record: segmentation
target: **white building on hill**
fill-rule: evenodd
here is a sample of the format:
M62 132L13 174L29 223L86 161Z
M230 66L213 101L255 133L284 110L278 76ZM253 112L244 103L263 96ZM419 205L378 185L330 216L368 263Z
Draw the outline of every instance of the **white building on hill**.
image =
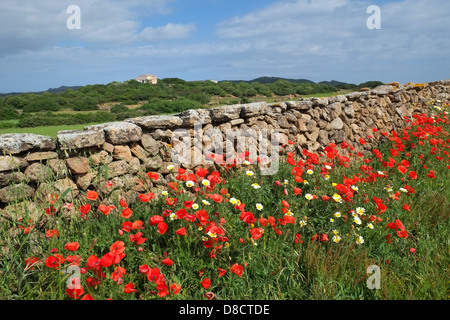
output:
M157 84L157 77L153 75L150 75L144 74L134 79L137 81L142 83L146 83Z

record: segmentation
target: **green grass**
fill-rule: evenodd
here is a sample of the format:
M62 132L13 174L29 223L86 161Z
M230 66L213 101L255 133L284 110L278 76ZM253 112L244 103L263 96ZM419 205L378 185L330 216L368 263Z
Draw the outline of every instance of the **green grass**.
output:
M80 255L80 267L88 267L88 258L109 256L113 242L122 241L125 247L125 255L111 265L104 260L105 265L96 271L88 268L81 276L83 296L88 293L95 299L204 300L206 292L212 292L217 299L258 300L328 299L339 300L413 300L448 299L450 208L450 158L448 154L449 124L447 118L446 123L419 124L429 132L436 135L419 140L413 133L418 132L416 124L408 131L410 140L401 133L400 140L391 135L375 147L383 154L380 162L372 153L361 157L337 146L331 149L338 152L320 158L310 154L305 160L294 154L283 155L277 174L263 177L256 167L250 167L255 175L247 175L248 167L220 169L220 180L216 186L210 172L204 177L199 171L186 179L209 179L211 188L199 184L199 190L195 195L182 179L174 181L179 191L166 187L167 197L156 191L155 198L148 202L125 200L133 215L127 218L122 216L123 208L118 197L109 198L110 191L100 188L104 182L93 182L99 196L95 201L81 197L74 202L72 211L64 208L63 193L54 204L40 203L36 212L21 209L11 217L2 212L3 221L0 225L0 299L71 299L66 292L68 275L44 265L55 249L67 259L69 255ZM366 271L371 264L380 267L380 289L369 289L366 282L369 276ZM144 265L159 271L165 276L158 285L142 272ZM119 232L127 221L131 223L142 220L142 228ZM212 238L207 232L214 225L223 231L223 237ZM161 216L168 230L158 232L160 225L151 223L156 216ZM302 181L296 180L292 170L303 163ZM102 203L118 207L106 215L99 210ZM79 242L79 249L74 252L64 249L65 243ZM25 259L31 257L41 259L33 268L26 267ZM146 240L137 245L130 237L139 231ZM80 216L80 207L86 204L92 205L84 220ZM357 214L362 223L356 223L350 211L364 208L366 212ZM391 228L399 225L397 220L401 221L407 233L407 237ZM182 287L176 295L165 287L175 283ZM138 292L124 293L125 285L132 282ZM386 205L386 212L377 210L377 197ZM119 282L114 280L119 267L126 270ZM46 231L58 229L59 237L46 237ZM98 279L99 285L92 287L87 286L88 279ZM208 214L205 224L201 224L200 209ZM400 163L408 168L408 173L402 174L397 168ZM197 210L185 205L189 199L198 204ZM324 162L332 167L327 176L320 171L325 168ZM57 210L51 216L43 212L51 206ZM288 209L295 219L292 224L285 216ZM205 288L200 283L207 277L212 286ZM175 231L185 227L186 236L177 235ZM232 272L237 265L243 268L242 274ZM335 193L341 195L342 202L332 200ZM335 244L332 238L337 233L342 240ZM240 208L231 203L232 198L239 199ZM168 257L174 262L167 266L162 262ZM23 228L35 225L31 232L25 233ZM410 178L410 171L417 172L417 179ZM256 228L263 231L260 238L254 233ZM358 236L362 236L365 243L357 244ZM387 165L390 157L396 161L392 166ZM60 270L66 270L69 264L65 261ZM391 148L398 150L398 155L391 155ZM262 211L255 208L258 202L263 205ZM315 195L316 199L308 200L307 194ZM436 139L438 145L431 144L431 137ZM164 297L158 296L158 292L169 293ZM219 277L219 268L227 272ZM426 176L434 169L435 177ZM172 197L178 200L172 204L168 202ZM180 215L172 221L170 214ZM325 233L329 241L321 241ZM341 217L334 216L337 211L341 212ZM193 214L193 222L186 215ZM331 199L322 200L325 194ZM262 188L254 188L255 182Z
M93 125L98 123L92 123L88 124L71 125L51 126L44 126L29 128L16 128L0 129L0 134L11 133L31 133L48 136L56 138L59 131L66 130L83 130L87 126Z

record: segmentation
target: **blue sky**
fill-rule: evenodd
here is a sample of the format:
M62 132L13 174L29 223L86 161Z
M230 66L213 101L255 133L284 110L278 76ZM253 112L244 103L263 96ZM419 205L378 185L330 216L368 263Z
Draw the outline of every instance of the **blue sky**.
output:
M442 0L191 0L39 0L2 0L0 7L0 93L13 92L40 91L65 85L106 84L115 81L125 81L143 74L154 74L160 78L177 77L187 80L248 80L263 76L310 79L314 82L336 80L358 84L370 80L409 82L425 82L450 78L450 39L448 29L448 15L450 11L450 1ZM81 29L67 29L66 21L70 15L65 10L71 5L77 5L81 11ZM366 10L372 4L381 8L381 29L369 29L365 23L370 16Z

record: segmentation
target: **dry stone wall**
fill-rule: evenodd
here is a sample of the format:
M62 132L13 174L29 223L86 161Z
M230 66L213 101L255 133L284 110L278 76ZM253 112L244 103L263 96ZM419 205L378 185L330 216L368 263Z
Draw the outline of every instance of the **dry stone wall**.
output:
M188 131L191 141L191 155L219 141L224 141L229 148L234 145L225 134L229 130L250 131L249 139L257 139L251 132L265 129L270 132L276 130L282 150L296 152L306 149L311 152L319 152L330 143L340 144L345 141L357 147L359 137L366 139L369 134L376 141L382 138L379 132L372 132L372 127L388 132L402 128L405 124L403 117L411 118L412 114L424 112L432 100L450 100L450 79L424 84L405 84L392 83L371 90L324 98L311 98L279 103L257 103L230 105L209 109L189 110L179 114L132 118L124 121L90 126L80 131L59 131L56 139L34 134L0 134L0 207L28 199L32 202L46 201L50 194L62 194L69 189L64 195L64 201L72 201L89 190L97 190L113 197L133 198L140 193L167 186L168 182L172 181L178 167L193 170L201 165L174 162L171 151L176 145L172 138L177 129ZM152 180L146 175L150 171L159 173L158 181ZM368 143L363 148L370 150L372 146ZM171 164L176 166L171 170L167 167ZM211 169L216 165L207 164Z

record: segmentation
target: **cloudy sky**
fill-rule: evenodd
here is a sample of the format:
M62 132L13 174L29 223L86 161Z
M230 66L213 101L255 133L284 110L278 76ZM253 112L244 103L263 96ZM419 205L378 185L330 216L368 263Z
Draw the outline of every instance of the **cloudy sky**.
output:
M184 0L20 0L2 0L0 6L0 93L11 92L40 91L61 86L100 84L131 79L143 74L154 74L159 78L176 77L188 80L248 80L263 76L309 79L313 81L336 80L358 84L369 80L409 82L425 82L450 78L450 38L448 22L450 10L450 0ZM369 29L366 22L374 12L367 12L369 5L377 5L380 9L381 29ZM80 10L79 30L67 27L75 22L73 12L66 9L75 4Z

